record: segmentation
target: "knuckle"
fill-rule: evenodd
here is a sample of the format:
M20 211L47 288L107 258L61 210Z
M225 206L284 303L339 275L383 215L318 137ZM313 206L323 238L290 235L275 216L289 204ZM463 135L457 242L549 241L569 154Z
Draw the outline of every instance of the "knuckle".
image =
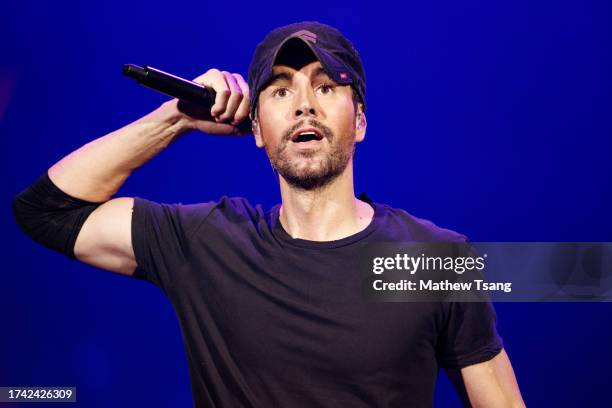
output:
M234 123L239 123L246 119L247 115L244 113L237 113L234 117Z

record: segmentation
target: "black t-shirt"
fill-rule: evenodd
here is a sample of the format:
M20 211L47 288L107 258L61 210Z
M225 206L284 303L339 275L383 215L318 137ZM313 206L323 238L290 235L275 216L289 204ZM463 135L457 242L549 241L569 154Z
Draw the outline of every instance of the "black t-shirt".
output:
M149 281L162 289L176 310L188 357L194 402L199 407L431 407L438 367L459 368L491 359L502 350L502 342L495 329L496 315L490 303L459 303L369 302L363 298L358 263L360 243L371 241L463 241L464 236L383 204L371 203L376 212L370 225L356 234L336 241L318 242L291 238L278 221L280 204L265 212L260 206L253 207L246 199L224 197L217 202L188 205L156 203L136 197L133 211L132 240L138 268L133 276Z

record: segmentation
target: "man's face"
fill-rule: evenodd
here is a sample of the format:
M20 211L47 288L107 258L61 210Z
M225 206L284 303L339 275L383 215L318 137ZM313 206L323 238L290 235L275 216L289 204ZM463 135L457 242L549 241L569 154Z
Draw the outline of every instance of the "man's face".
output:
M267 87L260 92L257 115L260 127L255 133L257 146L265 148L272 165L289 184L302 189L311 190L324 186L341 174L347 167L351 160L356 142L363 140L365 133L365 123L358 127L351 87L347 85L341 86L328 77L318 60L307 64L298 69L285 65L274 65L272 79Z

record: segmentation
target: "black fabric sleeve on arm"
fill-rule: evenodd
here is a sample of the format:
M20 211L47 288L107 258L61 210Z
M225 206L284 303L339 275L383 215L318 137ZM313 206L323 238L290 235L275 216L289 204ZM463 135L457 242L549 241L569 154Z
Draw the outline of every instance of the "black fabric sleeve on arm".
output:
M437 352L437 358L440 366L444 368L460 368L490 360L498 354L503 348L503 342L496 331L496 313L491 302L454 302L443 304L446 311L446 321L438 337Z
M141 198L135 196L132 217L132 243L137 267L132 276L136 278L148 281L159 287L166 293L171 287L180 268L189 257L192 249L192 236L201 226L215 206L215 202L188 205L159 203Z
M35 241L48 248L61 253L74 260L74 246L79 233L84 223L88 217L101 203L90 202L73 197L65 193L53 183L45 172L30 186L15 197L12 203L13 212L17 223L22 231Z

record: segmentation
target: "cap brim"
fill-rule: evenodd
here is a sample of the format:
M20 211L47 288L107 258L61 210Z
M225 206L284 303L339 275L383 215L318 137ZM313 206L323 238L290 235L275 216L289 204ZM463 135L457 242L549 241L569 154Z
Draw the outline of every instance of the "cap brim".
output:
M321 64L328 76L337 83L343 85L352 85L359 95L362 101L363 97L358 85L355 81L353 72L341 60L331 53L320 47L315 43L296 35L292 35L283 40L275 49L272 57L267 61L264 71L265 73L258 82L262 84L257 91L257 95L264 89L272 76L273 66L276 65L279 55L286 47L291 46L292 40L299 40L298 44L306 45ZM252 100L251 112L256 105L256 101Z
M316 44L298 36L290 36L281 43L278 46L271 60L271 65L268 67L267 74L268 79L272 73L272 67L276 62L281 51L292 44L290 43L294 40L298 40L309 48L320 63L327 74L336 82L340 84L353 84L353 79L350 70L345 66L343 62L330 53L319 47Z

